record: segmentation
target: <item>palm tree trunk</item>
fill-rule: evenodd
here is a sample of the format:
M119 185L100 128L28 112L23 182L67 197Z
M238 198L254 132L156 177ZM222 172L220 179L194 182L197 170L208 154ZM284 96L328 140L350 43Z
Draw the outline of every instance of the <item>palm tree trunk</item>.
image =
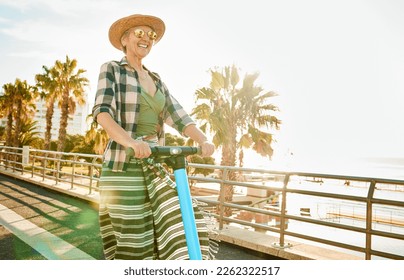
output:
M242 148L241 147L239 154L239 167L243 167L244 165L244 152Z
M236 135L235 135L230 138L231 140L230 144L223 145L222 151L222 155L221 166L235 166L236 164L236 152L237 148ZM224 184L223 186L224 190L224 200L225 202L229 202L233 201L234 188L233 185ZM227 178L224 178L231 181L232 181L236 179L236 172L231 170L227 172ZM224 214L227 218L228 217L232 215L232 209L229 207L225 207L224 210ZM222 175L223 177L223 172Z
M57 151L62 152L63 152L65 145L66 136L67 132L68 118L68 106L69 90L65 88L62 98L61 115L59 133Z
M17 109L17 113L15 116L15 129L14 133L13 142L14 147L19 147L20 145L20 140L19 138L21 130L21 119L22 105L22 101L20 100L18 100L16 105Z
M54 112L54 108L55 98L53 95L52 97L46 104L47 108L46 115L46 125L45 138L44 149L46 150L50 150L51 136L52 123L52 119Z
M12 144L12 129L13 119L12 112L11 110L7 117L6 135L6 146L11 146Z
M11 146L12 144L12 128L13 120L12 111L11 109L7 116L6 136L6 141L5 145L7 146ZM10 155L6 155L7 159L5 162L6 166L6 169L9 164L10 160Z
M22 101L23 100L19 99L16 105L17 113L15 116L15 128L13 140L13 146L16 147L20 147L20 135L22 123L21 117L22 109ZM20 162L22 158L22 156L17 154L20 152L17 152L14 156L15 167L18 168L22 168L22 165L17 162Z

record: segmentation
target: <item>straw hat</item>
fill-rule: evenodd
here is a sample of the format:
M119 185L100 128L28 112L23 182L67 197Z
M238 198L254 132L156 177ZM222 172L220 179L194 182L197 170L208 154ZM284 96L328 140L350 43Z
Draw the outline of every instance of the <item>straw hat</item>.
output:
M148 26L154 30L157 34L157 38L155 40L155 44L161 39L165 31L165 24L160 18L149 15L135 14L120 19L114 22L111 26L109 30L109 39L112 45L116 48L120 50L122 49L121 40L122 35L129 29L136 26Z

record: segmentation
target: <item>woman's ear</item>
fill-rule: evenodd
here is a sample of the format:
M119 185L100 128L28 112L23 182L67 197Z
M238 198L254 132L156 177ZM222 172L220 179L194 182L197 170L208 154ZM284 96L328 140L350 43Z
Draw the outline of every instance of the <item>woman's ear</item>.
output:
M121 46L121 48L124 53L126 54L126 48L128 37L128 31L126 31L122 36L120 41L121 43L122 48Z

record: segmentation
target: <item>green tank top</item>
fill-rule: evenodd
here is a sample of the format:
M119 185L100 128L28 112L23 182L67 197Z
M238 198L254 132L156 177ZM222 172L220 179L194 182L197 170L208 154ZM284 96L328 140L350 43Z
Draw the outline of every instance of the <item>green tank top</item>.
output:
M162 111L164 107L165 103L165 97L159 88L153 97L146 92L142 87L140 98L140 109L137 126L136 133L138 136L142 136L153 135L157 133L158 121L158 117Z

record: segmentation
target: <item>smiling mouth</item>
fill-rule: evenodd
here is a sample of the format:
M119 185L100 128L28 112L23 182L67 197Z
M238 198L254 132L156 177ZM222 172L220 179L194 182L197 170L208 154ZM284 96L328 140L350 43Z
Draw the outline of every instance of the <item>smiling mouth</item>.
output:
M147 49L146 48L149 46L146 44L138 44L139 47Z

